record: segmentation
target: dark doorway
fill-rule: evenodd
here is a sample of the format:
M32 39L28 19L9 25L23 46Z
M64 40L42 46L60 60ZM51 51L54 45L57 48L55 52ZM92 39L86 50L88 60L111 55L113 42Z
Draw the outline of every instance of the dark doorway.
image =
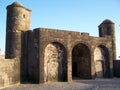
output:
M72 77L74 78L89 79L91 76L91 64L90 66L91 59L90 52L89 48L85 45L80 43L81 44L78 44L73 48L72 53Z
M77 71L78 65L77 67L77 62L73 62L72 67L72 71L73 77L77 77Z

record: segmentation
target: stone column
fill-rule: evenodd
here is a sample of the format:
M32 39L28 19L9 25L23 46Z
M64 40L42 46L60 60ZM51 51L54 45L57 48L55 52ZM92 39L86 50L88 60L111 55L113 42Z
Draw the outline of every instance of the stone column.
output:
M68 39L68 53L67 51L68 55L68 61L67 59L68 64L67 62L68 67L67 65L68 69L67 71L68 73L68 82L72 82L72 55L71 42L71 34L69 32Z

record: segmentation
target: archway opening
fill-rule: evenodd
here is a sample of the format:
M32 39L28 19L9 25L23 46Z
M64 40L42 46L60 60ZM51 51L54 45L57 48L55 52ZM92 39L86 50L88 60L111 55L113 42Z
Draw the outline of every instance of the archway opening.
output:
M96 78L109 78L110 76L110 72L109 59L109 54L107 48L101 45L102 46L98 46L95 50L94 52L94 56L95 70L95 74Z
M51 82L58 81L67 81L67 53L65 47L61 44L57 42L53 42L53 43L48 44L45 49L44 58L44 62L45 60L44 65L45 76L45 80L46 82L50 82L53 81Z
M91 62L90 64L91 60L90 51L88 47L85 45L80 43L78 44L73 48L72 53L72 76L73 80L75 78L87 79L91 78Z

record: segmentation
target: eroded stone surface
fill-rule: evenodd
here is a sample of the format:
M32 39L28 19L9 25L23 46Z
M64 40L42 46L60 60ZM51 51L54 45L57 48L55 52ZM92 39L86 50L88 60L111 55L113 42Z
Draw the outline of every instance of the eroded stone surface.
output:
M4 87L17 83L15 84L20 83L20 79L19 81L20 77L18 77L20 74L20 70L19 72L20 68L19 64L20 66L20 64L18 60L16 59L11 60L9 59L10 60L6 59L1 59L0 62L0 83L1 81L0 86L3 87Z
M106 53L108 52L104 50L106 49L99 47L97 47L94 52L94 59L95 65L96 77L100 78L105 76L107 70L109 70L108 64L106 64L110 62L109 61L107 57L109 57L105 55L109 55Z
M64 55L65 51L64 53L63 48L61 48L59 44L54 44L56 43L52 44L48 44L46 48L45 49L44 57L45 65L44 64L45 68L44 66L45 73L45 77L46 81L45 79L46 82L51 81L57 81L62 80L63 76L65 70L62 69L66 69L64 65L66 61L65 60Z

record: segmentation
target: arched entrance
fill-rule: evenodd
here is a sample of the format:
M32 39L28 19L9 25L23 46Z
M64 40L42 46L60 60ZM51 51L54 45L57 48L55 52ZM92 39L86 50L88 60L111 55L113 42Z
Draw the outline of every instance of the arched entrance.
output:
M109 62L109 54L107 48L103 46L100 46L96 48L94 52L94 56L95 70L96 76L97 78L110 77L110 73Z
M46 82L55 81L66 81L67 79L67 53L65 47L61 44L57 42L53 42L53 43L48 44L45 49L44 58L44 62L45 60L44 65L45 76L45 80Z
M73 48L72 53L72 77L75 78L73 77L77 78L76 77L78 78L87 79L91 77L91 72L90 74L91 70L91 64L90 66L91 59L90 52L89 48L85 45L81 43L78 44Z

